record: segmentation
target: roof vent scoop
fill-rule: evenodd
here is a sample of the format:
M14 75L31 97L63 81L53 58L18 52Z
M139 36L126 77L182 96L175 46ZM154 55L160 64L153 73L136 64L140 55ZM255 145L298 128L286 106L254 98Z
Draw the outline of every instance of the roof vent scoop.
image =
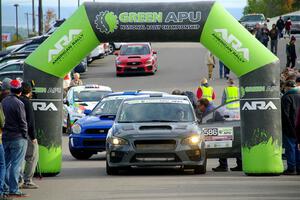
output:
M141 126L140 125L139 130L172 130L172 128L173 127L164 125L162 126Z

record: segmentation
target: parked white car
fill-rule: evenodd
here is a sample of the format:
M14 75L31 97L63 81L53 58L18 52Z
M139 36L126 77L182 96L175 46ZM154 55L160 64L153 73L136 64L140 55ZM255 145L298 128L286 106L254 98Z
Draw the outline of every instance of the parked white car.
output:
M75 121L85 116L84 112L87 108L87 110L92 110L95 106L103 97L104 96L112 92L112 90L110 87L97 85L92 84L92 85L79 86L73 87L70 88L64 100L63 113L63 127L67 134L71 132L71 127Z

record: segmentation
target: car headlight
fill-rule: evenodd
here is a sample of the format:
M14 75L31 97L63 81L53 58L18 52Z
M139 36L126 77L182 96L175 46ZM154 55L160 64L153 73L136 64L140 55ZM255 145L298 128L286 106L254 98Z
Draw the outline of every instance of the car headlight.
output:
M196 145L200 143L201 142L201 138L200 135L195 135L188 137L182 140L182 144L187 145Z
M72 133L76 134L80 134L81 132L81 126L80 125L75 123L72 127Z
M152 59L148 59L146 62L146 64L152 64Z
M116 60L116 64L119 65L123 64L122 63L122 61L118 60Z
M127 145L128 143L128 141L124 139L117 137L110 137L112 138L108 138L108 142L113 145L118 146L119 144L119 146L123 145Z

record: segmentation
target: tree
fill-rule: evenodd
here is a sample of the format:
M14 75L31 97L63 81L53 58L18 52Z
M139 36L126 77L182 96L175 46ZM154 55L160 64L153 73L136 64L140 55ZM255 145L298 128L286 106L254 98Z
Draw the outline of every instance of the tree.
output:
M56 18L56 14L55 14L54 10L50 9L49 8L46 12L45 25L45 29L43 29L47 32L51 27L52 22L54 22Z
M262 13L267 17L272 17L280 15L298 10L299 10L300 6L300 1L298 0L248 0L248 4L244 9L244 14L258 13Z

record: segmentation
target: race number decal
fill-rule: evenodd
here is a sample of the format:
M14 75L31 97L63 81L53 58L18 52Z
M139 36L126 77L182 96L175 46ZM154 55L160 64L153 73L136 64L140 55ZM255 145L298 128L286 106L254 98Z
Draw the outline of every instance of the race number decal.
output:
M203 128L202 131L205 137L205 140L206 148L228 148L232 147L233 137L233 127L222 127L218 128Z

